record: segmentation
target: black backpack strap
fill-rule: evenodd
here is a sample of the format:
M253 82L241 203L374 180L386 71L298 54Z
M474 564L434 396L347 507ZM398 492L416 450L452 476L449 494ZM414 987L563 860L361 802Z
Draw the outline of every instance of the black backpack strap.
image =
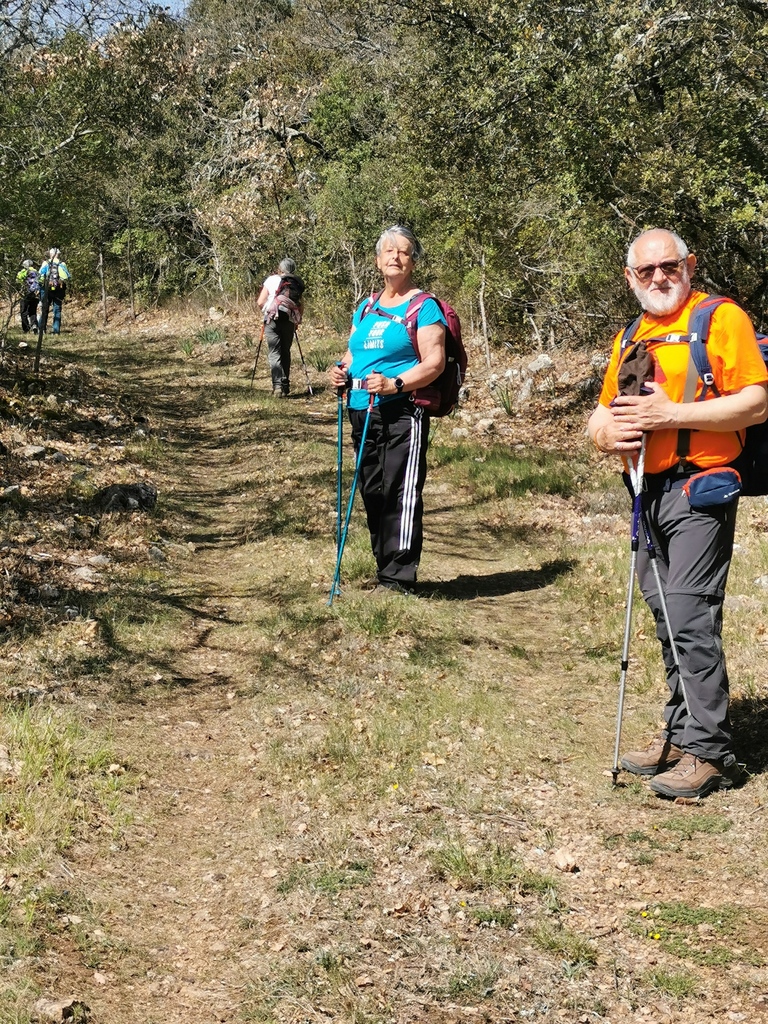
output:
M620 351L624 351L632 341L636 332L639 328L644 314L642 314L625 327L625 328L622 334L620 345Z

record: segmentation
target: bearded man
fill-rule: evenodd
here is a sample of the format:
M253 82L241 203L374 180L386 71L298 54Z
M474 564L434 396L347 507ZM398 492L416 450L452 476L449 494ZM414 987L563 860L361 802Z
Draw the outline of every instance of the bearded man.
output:
M598 404L587 425L597 449L633 462L645 446L642 509L656 548L659 573L667 607L669 632L647 550L638 551L637 574L641 591L654 616L670 693L664 711L665 729L644 749L624 754L621 767L639 776L652 776L651 789L667 797L700 797L738 782L740 772L732 747L728 680L721 638L722 608L732 552L738 496L729 491L720 503L707 505L696 499L701 472L731 465L743 448L745 427L764 421L768 415L767 374L750 319L734 302L723 302L713 310L706 349L715 379L705 385L692 362L687 331L691 312L707 296L690 285L697 261L678 234L656 228L640 234L629 247L624 275L644 312L632 334L632 342L644 342L653 361L654 377L638 395L620 395L618 383L624 332L617 334Z

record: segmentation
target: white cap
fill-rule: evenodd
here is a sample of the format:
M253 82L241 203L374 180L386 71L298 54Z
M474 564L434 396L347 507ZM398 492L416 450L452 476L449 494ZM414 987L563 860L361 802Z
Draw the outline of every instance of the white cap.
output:
M54 259L60 255L60 250L57 248L51 248L49 252L49 258Z
M22 266L28 269L32 267L33 266L33 262L31 260L27 259L23 261Z

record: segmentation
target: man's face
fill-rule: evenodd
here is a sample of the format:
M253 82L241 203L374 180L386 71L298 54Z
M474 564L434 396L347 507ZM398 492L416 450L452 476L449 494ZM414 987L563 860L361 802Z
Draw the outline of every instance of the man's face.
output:
M691 291L691 277L696 265L696 257L691 253L684 260L680 260L676 243L672 236L663 231L654 231L636 241L632 259L632 267L625 267L625 278L643 309L655 316L666 316L676 313L685 303Z

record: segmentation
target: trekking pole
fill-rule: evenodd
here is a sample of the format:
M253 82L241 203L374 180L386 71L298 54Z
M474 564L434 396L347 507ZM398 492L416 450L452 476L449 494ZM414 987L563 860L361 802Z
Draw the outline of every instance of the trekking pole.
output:
M313 396L313 392L307 367L303 355L299 339L298 328L295 328L295 337L301 360L307 379L307 389L310 396Z
M262 322L261 329L253 370L251 376L250 386L253 387L256 369L260 353L261 347L265 334L265 327L264 322Z
M342 498L342 473L343 451L343 403L344 387L338 387L337 392L337 506L336 529L336 542L337 558L341 540ZM339 362L336 366L343 367L343 363Z
M636 544L635 551L639 548L639 536L635 536L636 526L634 519L636 503L640 503L639 513L645 539L646 551L653 574L659 598L659 604L669 640L673 660L678 672L678 678L684 705L688 708L686 690L680 667L679 654L670 621L667 604L658 566L657 554L647 516L641 502L645 448L645 434L641 444L641 454L635 467L629 460L625 464L629 475L633 493L633 544ZM621 723L623 712L625 672L627 667L629 639L625 625L625 646L622 661L622 671L623 675L620 685L619 705L613 775L613 784L616 784L619 767L619 750ZM633 572L630 576L630 587L634 583Z
M341 548L342 496L342 471L343 449L343 388L337 388L337 485L336 508L336 545L337 559ZM337 580L332 590L333 596L339 596L341 591Z
M644 465L646 438L644 433L635 470L630 472L631 481L633 486L633 500L631 526L631 550L630 567L626 603L626 608L619 689L612 776L613 786L617 784L619 769L619 756L626 683L629 660L629 651L635 578L639 545L639 536L642 513L642 481Z
M340 571L343 553L346 542L351 513L361 465L364 453L364 448L372 410L374 403L375 395L371 394L369 400L358 451L353 479L342 532L339 540L336 565L327 605L331 607L334 597L339 591Z
M34 374L38 376L42 347L43 336L47 329L47 321L49 312L52 289L50 283L51 278L50 269L51 260L49 259L49 269L45 281L42 298L41 314L38 324L38 337L34 365Z
M653 540L645 511L641 509L642 524L646 543L646 550L653 573L659 597L659 603L669 639L673 660L678 672L678 678L684 705L688 711L688 704L685 686L680 667L679 655L670 622L666 600L659 572L656 549Z

